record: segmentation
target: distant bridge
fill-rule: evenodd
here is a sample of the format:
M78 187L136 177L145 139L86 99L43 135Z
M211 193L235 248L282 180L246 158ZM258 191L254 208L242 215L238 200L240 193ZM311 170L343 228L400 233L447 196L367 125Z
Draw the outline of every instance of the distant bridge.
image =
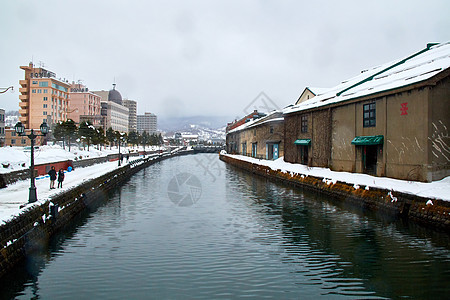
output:
M219 153L220 151L225 149L225 146L212 146L196 145L198 146L193 146L194 153Z

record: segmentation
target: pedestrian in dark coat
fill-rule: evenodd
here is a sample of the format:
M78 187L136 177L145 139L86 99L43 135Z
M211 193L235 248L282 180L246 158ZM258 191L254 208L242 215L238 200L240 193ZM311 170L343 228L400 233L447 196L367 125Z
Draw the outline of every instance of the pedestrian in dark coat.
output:
M61 168L58 172L58 188L62 188L62 184L64 180L65 175L63 170Z
M50 189L54 189L55 181L57 178L57 173L54 166L52 166L50 172L49 170L48 174L50 178Z

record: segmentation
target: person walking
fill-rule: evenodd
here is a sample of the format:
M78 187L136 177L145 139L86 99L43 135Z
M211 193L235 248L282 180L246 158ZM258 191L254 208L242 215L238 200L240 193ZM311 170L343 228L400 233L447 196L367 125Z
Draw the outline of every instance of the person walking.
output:
M55 189L54 184L55 186L55 181L57 178L57 173L54 166L52 166L50 172L49 170L48 174L50 177L50 189Z
M62 184L64 180L65 175L63 169L60 169L58 172L58 188L62 188Z

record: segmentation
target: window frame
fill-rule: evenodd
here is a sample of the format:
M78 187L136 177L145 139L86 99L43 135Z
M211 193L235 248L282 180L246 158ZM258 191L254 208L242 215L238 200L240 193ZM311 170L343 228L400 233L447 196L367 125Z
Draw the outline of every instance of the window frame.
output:
M363 104L363 127L365 128L372 127L376 127L376 102L370 102L372 103Z
M308 131L308 115L302 115L301 118L301 133L307 133Z

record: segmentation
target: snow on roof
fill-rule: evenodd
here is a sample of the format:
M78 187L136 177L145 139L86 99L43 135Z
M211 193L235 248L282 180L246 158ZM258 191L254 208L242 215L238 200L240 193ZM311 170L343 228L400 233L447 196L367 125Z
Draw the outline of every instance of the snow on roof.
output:
M258 123L258 124L267 122L272 121L280 121L274 119L274 114L280 114L281 116L281 112L276 110L274 110L263 117L255 119L253 119L229 131L229 133L237 132L245 129L249 127L255 126L258 125L254 123ZM280 118L283 119L285 118Z
M450 42L434 45L430 45L426 48L418 52L403 59L384 64L380 66L365 70L358 75L342 82L338 85L325 91L315 97L285 109L282 112L286 114L309 109L373 94L405 86L426 80L443 71L450 67Z
M326 92L327 90L328 92L328 88L324 88L312 87L307 87L313 94L317 96L322 94Z

